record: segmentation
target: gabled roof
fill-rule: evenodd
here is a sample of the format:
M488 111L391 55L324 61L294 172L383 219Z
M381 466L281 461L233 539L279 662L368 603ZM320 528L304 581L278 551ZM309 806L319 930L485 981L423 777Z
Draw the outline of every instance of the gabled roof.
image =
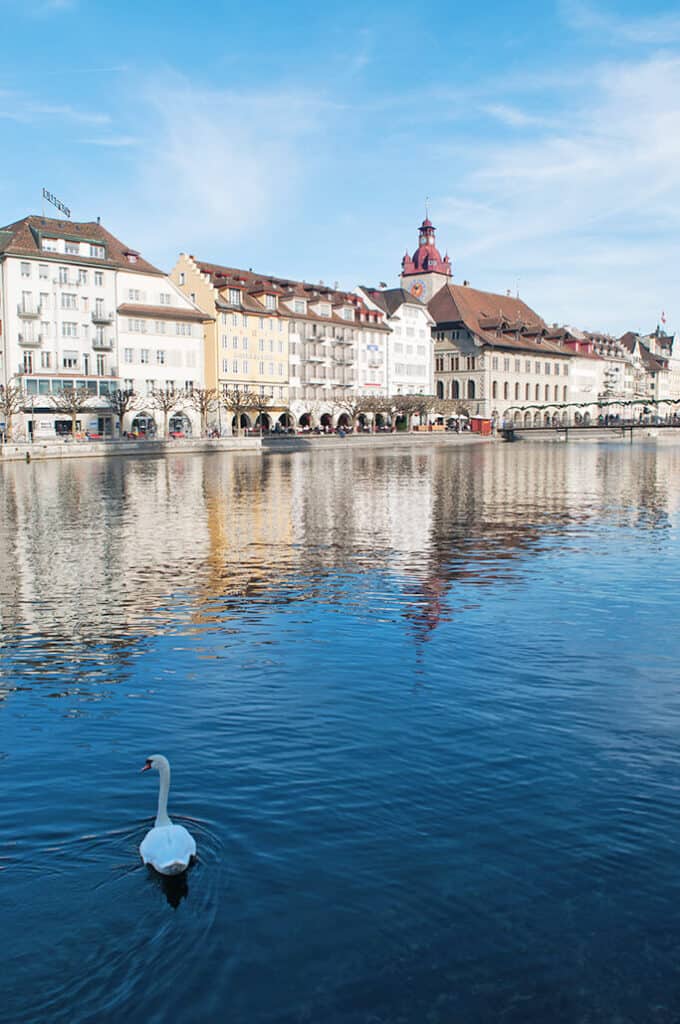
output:
M557 354L571 356L575 354L548 338L549 330L543 319L522 300L516 297L478 290L465 285L448 284L438 290L427 305L438 326L462 324L483 342L491 346L506 349Z
M380 290L367 287L362 287L362 291L364 291L376 305L380 307L388 316L392 316L402 304L408 304L423 308L426 308L424 304L405 289L401 288L386 289Z
M142 258L136 250L127 246L97 222L75 222L31 215L0 229L0 254L39 257L47 261L70 262L77 261L89 264L165 276L164 272ZM105 246L107 254L105 258L48 252L42 249L41 241L43 237L82 241ZM127 259L129 253L137 259L132 263Z
M267 310L264 303L256 297L265 293L276 294L284 303L304 298L310 306L319 302L328 302L332 308L329 316L322 316L313 312L299 313L279 304L277 314L298 320L314 320L347 327L361 323L365 327L377 330L389 330L382 321L347 320L334 311L347 305L357 312L368 312L368 308L360 297L354 293L341 291L321 283L315 284L262 274L247 270L202 261L192 256L191 258L200 271L208 277L221 296L220 308L227 308L266 315L274 315L275 311ZM228 304L228 288L239 288L242 292L241 306Z

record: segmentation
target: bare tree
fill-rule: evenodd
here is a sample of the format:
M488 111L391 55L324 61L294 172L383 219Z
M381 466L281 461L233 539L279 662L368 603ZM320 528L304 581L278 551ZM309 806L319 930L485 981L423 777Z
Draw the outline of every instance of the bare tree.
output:
M135 410L139 407L139 398L135 391L131 389L117 389L109 394L108 399L108 403L110 408L114 414L119 420L119 436L123 431L123 424L124 416L129 412Z
M222 394L221 401L226 410L232 413L235 418L236 424L235 436L239 436L241 427L241 416L245 413L252 410L257 407L256 404L259 400L260 396L251 391L246 388L241 388L237 385L232 387L225 387Z
M218 402L218 391L214 388L193 388L188 394L188 400L193 409L199 414L201 427L201 436L206 436L207 432L208 417L217 408Z
M364 397L357 394L347 394L337 401L337 405L349 416L351 428L355 429L358 418L361 412L366 412Z
M464 402L458 399L435 399L432 405L432 410L436 416L440 416L445 419L454 417L461 414L468 414Z
M410 432L412 429L412 417L417 414L422 418L428 412L434 401L432 396L417 394L401 394L393 397L393 405L396 415L402 417L406 417L407 428Z
M19 385L10 383L5 386L0 385L0 417L4 423L4 427L2 431L2 440L11 438L12 434L12 425L14 416L21 412L24 406L26 399L25 393Z
M392 401L389 397L380 395L370 395L362 398L361 405L361 412L372 417L372 428L375 432L376 426L376 420L378 415L390 415L392 411Z
M165 389L161 388L153 388L149 394L149 399L153 408L162 413L163 421L162 438L167 438L168 419L171 412L177 410L180 400L180 394L172 388Z
M77 417L90 407L90 401L93 396L85 387L67 387L52 396L55 407L57 411L71 417L71 436L75 439Z
M263 418L271 403L271 397L261 393L255 396L252 408L257 412L259 420L259 432L261 437L263 433Z

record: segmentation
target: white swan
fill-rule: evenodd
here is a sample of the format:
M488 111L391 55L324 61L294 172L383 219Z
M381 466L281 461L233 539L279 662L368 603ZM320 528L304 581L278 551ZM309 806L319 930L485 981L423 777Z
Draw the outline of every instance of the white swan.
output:
M168 760L162 755L156 754L149 757L141 771L158 770L160 777L160 784L157 814L154 827L148 832L140 845L139 850L144 864L150 865L158 872L164 875L177 875L186 870L196 853L196 842L184 826L173 824L167 813L167 801L170 783L170 766Z

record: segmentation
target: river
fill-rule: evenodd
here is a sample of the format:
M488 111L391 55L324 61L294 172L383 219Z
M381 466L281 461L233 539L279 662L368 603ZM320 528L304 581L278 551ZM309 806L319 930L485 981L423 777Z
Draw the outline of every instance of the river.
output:
M210 1024L450 1024L677 1021L680 1016L680 683L680 445L522 444L382 452L348 450L275 456L221 455L9 465L0 468L0 1007L10 1024L100 1022ZM140 864L137 848L156 811L158 775L138 772L152 753L166 753L173 767L169 813L196 837L199 859L180 885L163 884Z

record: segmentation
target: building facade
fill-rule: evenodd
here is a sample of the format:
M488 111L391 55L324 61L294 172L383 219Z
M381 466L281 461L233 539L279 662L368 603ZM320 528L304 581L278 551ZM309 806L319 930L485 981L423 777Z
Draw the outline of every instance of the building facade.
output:
M385 392L389 396L400 394L434 394L434 349L432 335L434 321L425 304L403 288L381 290L363 287L356 290L369 307L379 309L384 313L386 326L391 329L386 344Z
M140 350L132 341L131 322L149 323L151 312L163 305L161 318L178 333L182 324L181 344L170 343L169 337L158 342L155 357L176 364L172 381L202 383L202 313L171 285L166 275L96 222L74 222L31 215L0 229L0 321L2 325L2 346L0 350L0 384L17 384L27 395L23 421L15 426L24 436L48 438L72 432L71 418L61 405L61 396L70 389L81 389L91 395L85 408L77 414L77 429L108 436L131 427L132 413L120 425L109 403L111 393L128 385L144 394L144 382L152 380L166 387L168 378L162 373L149 374L136 357ZM129 363L122 365L127 353L132 353Z

